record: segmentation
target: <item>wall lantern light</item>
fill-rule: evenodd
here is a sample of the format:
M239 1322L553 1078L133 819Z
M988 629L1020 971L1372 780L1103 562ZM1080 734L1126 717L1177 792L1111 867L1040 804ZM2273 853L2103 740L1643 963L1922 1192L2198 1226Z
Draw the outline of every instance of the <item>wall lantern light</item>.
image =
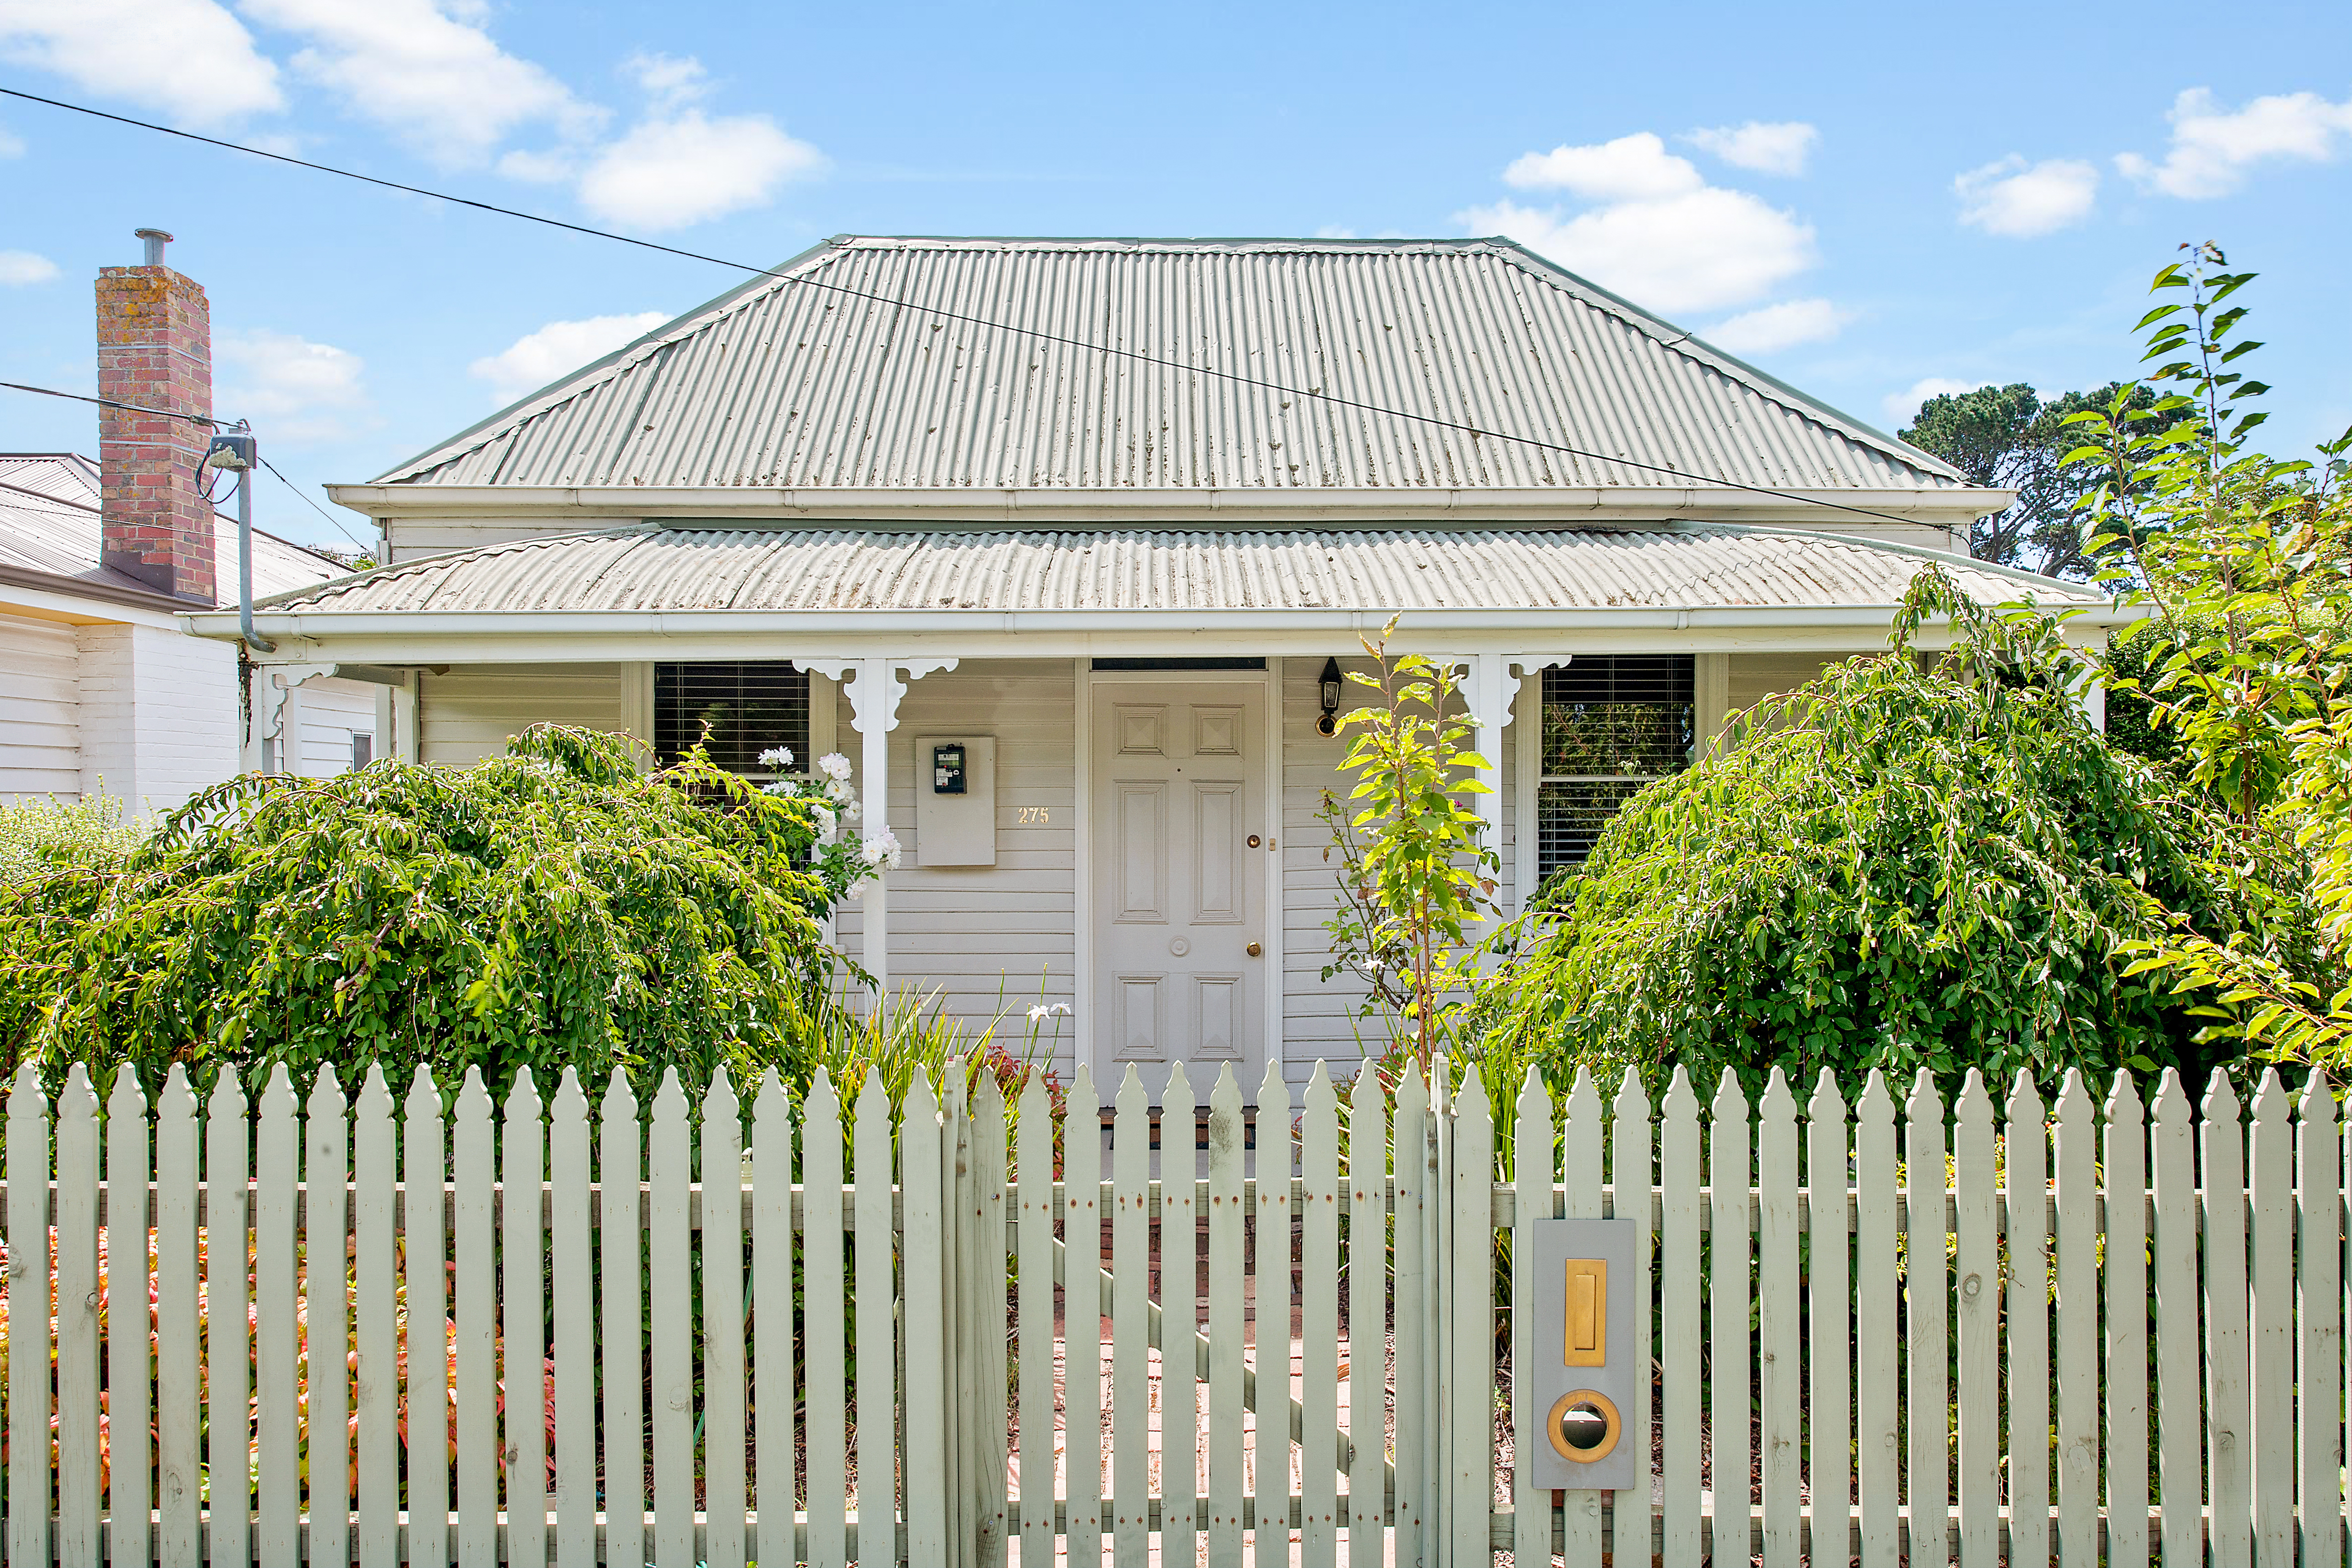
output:
M1333 736L1336 732L1337 715L1340 701L1343 677L1337 659L1328 658L1318 679L1320 713L1317 725L1318 733L1326 737Z

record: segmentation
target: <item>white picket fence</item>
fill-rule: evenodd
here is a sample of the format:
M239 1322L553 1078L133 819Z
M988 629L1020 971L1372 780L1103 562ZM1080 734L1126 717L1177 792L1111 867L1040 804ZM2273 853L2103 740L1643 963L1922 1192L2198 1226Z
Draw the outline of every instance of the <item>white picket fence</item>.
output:
M251 1105L227 1073L202 1109L176 1068L152 1112L125 1073L106 1110L78 1068L53 1107L27 1068L7 1106L6 1563L31 1564L864 1563L1140 1563L1474 1564L1549 1563L1840 1562L2342 1563L2347 1143L2324 1082L2290 1096L2265 1074L2247 1121L2223 1084L2197 1113L2169 1074L2146 1107L2127 1077L2099 1105L2070 1078L2052 1115L2021 1082L2001 1118L1973 1075L1949 1114L1924 1077L1902 1109L1874 1073L1851 1105L1825 1075L1803 1114L1778 1073L1753 1109L1727 1077L1706 1114L1679 1072L1656 1112L1631 1074L1609 1106L1586 1077L1559 1107L1530 1080L1507 1127L1517 1179L1501 1179L1493 1115L1479 1084L1312 1080L1298 1116L1270 1071L1250 1121L1229 1068L1209 1093L1204 1178L1193 1160L1194 1091L1179 1073L1157 1120L1131 1072L1118 1091L1106 1173L1094 1086L1071 1087L1060 1180L1045 1090L1033 1079L1010 1116L992 1079L914 1089L898 1120L876 1079L845 1109L822 1077L800 1103L771 1076L746 1109L722 1075L697 1111L671 1076L646 1121L617 1078L595 1114L570 1072L547 1106L525 1078L499 1116L470 1074L450 1122L421 1078L400 1108L379 1072L349 1105L327 1070L303 1106L281 1068ZM1657 1491L1543 1493L1514 1481L1496 1446L1497 1324L1526 1361L1528 1314L1496 1309L1497 1237L1555 1215L1632 1217L1645 1226L1659 1396L1622 1439L1657 1455ZM39 1281L55 1268L54 1321L42 1333Z

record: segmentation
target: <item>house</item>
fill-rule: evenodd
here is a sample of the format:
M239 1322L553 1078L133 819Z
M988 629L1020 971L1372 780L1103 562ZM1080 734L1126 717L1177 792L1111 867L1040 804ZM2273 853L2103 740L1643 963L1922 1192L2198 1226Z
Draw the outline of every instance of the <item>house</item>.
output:
M364 762L372 752L384 686L342 678L301 680L290 699L275 670L260 683L262 727L247 725L236 646L190 632L191 614L236 605L237 525L201 494L195 476L209 430L204 423L111 408L101 410L99 459L70 453L0 453L0 802L110 794L135 813L164 810L250 766L323 776ZM162 265L163 235L150 237L147 266L104 268L98 282L99 395L114 403L212 416L208 307L202 289ZM257 595L296 591L347 574L337 561L256 529L252 573Z
M628 730L668 756L706 733L719 761L754 774L762 748L849 754L906 859L837 921L844 945L894 987L922 987L975 1020L1042 999L1073 1007L1059 1049L1110 1083L1134 1061L1155 1089L1174 1060L1255 1085L1270 1049L1302 1080L1316 1058L1355 1058L1354 990L1321 977L1335 879L1315 814L1342 755L1327 719L1362 692L1326 677L1364 664L1360 640L1399 616L1393 644L1454 663L1495 773L1484 802L1509 906L1583 850L1640 781L1684 766L1733 711L1883 641L1906 585L1932 561L1981 598L2077 609L2087 637L2109 613L2095 593L1953 555L1969 521L2008 500L1510 243L840 237L734 289L370 481L330 489L383 530L389 563L370 574L274 597L257 612L273 668L397 668L400 754L450 763L484 756L534 720ZM233 637L233 616L197 616L206 636Z

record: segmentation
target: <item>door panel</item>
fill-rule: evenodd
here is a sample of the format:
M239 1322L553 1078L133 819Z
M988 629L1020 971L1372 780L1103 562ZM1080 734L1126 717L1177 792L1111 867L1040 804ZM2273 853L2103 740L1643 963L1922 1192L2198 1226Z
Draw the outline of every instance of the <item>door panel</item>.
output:
M1265 826L1265 687L1261 681L1101 681L1093 690L1093 812L1097 910L1095 1005L1103 1027L1102 1079L1107 1093L1116 1085L1115 1063L1138 1062L1156 1100L1164 1085L1167 1065L1186 1061L1196 1092L1205 1096L1220 1068L1230 1063L1246 1095L1253 1095L1265 1061L1266 878L1274 846Z

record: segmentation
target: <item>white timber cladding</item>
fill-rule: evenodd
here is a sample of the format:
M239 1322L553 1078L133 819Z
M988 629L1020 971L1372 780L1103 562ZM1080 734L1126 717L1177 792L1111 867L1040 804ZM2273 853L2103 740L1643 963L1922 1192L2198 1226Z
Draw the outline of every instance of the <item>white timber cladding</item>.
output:
M0 800L78 799L81 789L80 748L81 731L77 630L73 626L25 616L0 614L0 667L7 675L0 683Z
M642 679L643 665L617 662L458 666L443 674L420 673L418 761L429 763L462 764L503 754L509 739L536 722L557 722L616 732L627 730L633 684Z
M305 777L324 778L348 771L352 764L353 735L367 732L381 755L383 736L378 733L378 686L333 677L315 677L299 687L298 713L299 744L289 769Z
M131 625L87 626L78 630L78 691L81 731L80 787L85 795L100 791L121 798L134 814L176 808L195 792L237 773L240 712L235 646L152 626Z

